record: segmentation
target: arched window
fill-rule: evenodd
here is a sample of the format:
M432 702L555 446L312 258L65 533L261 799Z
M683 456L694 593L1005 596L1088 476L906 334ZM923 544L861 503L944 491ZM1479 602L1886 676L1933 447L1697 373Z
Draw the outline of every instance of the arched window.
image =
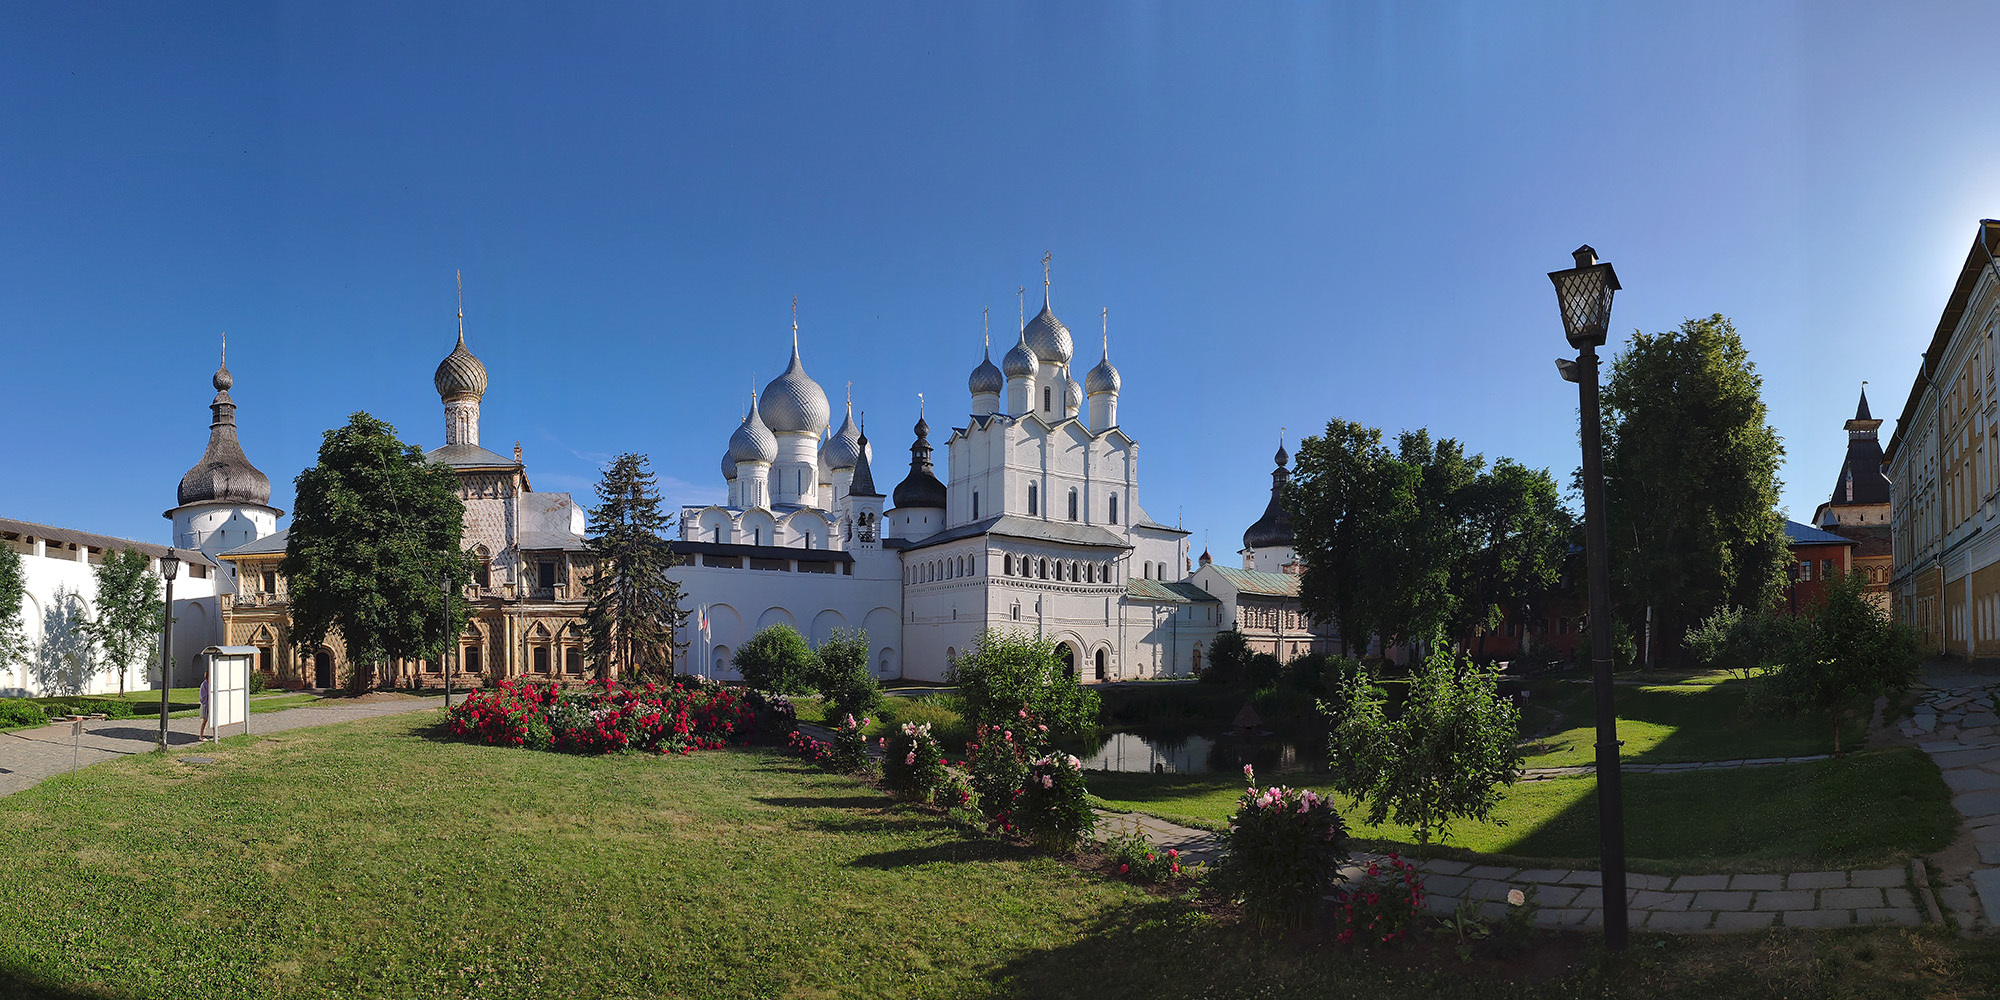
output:
M1038 578L1043 579L1048 579L1048 563L1045 558L1038 560Z
M1080 579L1079 572L1079 564L1073 560L1069 565L1069 578L1072 582L1076 582Z
M1112 493L1109 500L1109 523L1114 524L1119 523L1118 496Z
M1100 681L1107 680L1107 651L1101 647L1095 654L1095 679Z
M1014 575L1014 560L1011 554L1004 555L1004 571L1005 575L1010 577Z
M1149 562L1143 563L1144 578L1149 580L1152 579L1152 572L1153 564Z
M1045 412L1050 412L1052 407L1052 388L1045 386L1043 396L1043 408Z
M1069 491L1068 496L1068 519L1075 522L1078 518L1078 492L1076 488L1072 487Z
M1028 486L1027 497L1027 511L1030 516L1038 515L1038 485L1031 482Z

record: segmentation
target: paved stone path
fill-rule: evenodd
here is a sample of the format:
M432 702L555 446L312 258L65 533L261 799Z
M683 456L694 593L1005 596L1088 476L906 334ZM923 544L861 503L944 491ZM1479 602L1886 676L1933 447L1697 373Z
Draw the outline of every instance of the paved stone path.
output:
M2000 682L1955 668L1926 666L1926 688L1910 718L1902 721L1899 728L1938 764L1972 838L1978 864L1942 872L1949 884L1937 892L1938 900L1968 929L2000 927Z
M72 737L72 723L57 723L37 729L0 733L0 795L11 794L70 770L153 750L158 737L158 718L85 720L81 736ZM340 699L250 716L249 727L253 735L442 707L442 699L376 693L365 700ZM200 721L198 716L169 718L169 747L178 750L196 747Z
M1644 774L1677 773L1701 770L1724 770L1811 762L1828 759L1830 754L1731 760L1670 763L1638 763L1627 761L1621 763L1621 772L1626 774L1639 773ZM1596 773L1594 765L1586 765L1524 769L1522 780L1531 781L1555 778L1592 776Z

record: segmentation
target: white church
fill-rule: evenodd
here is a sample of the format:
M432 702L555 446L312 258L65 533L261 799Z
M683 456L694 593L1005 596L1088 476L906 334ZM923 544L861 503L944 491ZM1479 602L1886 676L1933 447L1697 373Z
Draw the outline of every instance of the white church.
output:
M866 629L879 676L937 681L985 629L1025 631L1055 643L1060 657L1086 682L1190 675L1224 623L1220 600L1186 580L1189 532L1156 522L1141 503L1138 444L1119 422L1120 374L1105 355L1078 383L1071 374L1075 343L1050 308L1046 278L1044 303L996 368L988 352L968 379L969 409L962 425L944 432L945 478L938 476L927 415L918 414L907 474L887 498L876 489L873 449L849 406L836 430L826 394L804 369L795 328L790 365L756 397L731 437L720 467L729 489L726 504L682 508L679 578L693 613L684 638L697 671L731 680L731 651L763 627L786 623L817 644L837 629Z

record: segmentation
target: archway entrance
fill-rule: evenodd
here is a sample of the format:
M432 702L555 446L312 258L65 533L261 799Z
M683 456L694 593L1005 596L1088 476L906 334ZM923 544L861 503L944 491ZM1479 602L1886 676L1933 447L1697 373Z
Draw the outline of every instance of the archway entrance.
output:
M314 653L315 686L322 689L328 689L334 687L334 663L332 653L328 650L323 648Z
M1100 648L1095 654L1095 680L1102 681L1107 679L1107 651Z
M1075 650L1069 644L1065 643L1058 646L1058 658L1065 673L1074 678L1078 677L1078 671Z

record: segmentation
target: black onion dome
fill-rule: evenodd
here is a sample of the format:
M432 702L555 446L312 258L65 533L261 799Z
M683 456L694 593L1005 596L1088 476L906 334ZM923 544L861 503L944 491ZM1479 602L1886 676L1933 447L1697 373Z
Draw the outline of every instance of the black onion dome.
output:
M1295 537L1290 516L1284 502L1284 494L1288 484L1289 474L1287 467L1289 457L1282 444L1275 457L1277 466L1274 472L1271 498L1263 515L1245 531L1243 538L1245 549L1254 549L1293 546Z
M211 381L218 391L211 404L212 417L210 438L203 456L181 479L177 492L177 503L181 506L199 503L239 503L268 507L271 493L268 477L249 462L240 445L234 419L235 405L226 391L234 382L225 366L219 368Z
M947 500L947 489L935 476L930 456L933 450L927 439L929 427L926 420L921 416L914 428L916 438L911 447L912 456L911 471L893 492L893 503L895 507L945 508Z
M434 375L434 386L444 401L466 396L481 398L488 387L488 375L483 363L468 351L461 332L454 350L440 363Z

